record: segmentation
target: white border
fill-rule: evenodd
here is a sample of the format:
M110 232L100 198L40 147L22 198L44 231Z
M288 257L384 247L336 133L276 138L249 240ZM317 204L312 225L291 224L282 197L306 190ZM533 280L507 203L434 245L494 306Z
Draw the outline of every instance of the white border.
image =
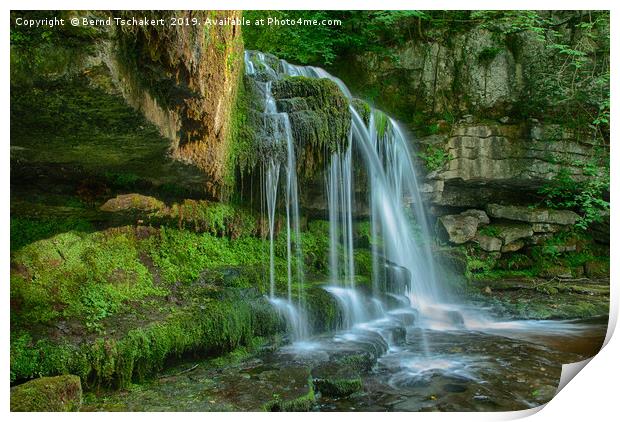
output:
M317 0L310 2L293 2L289 0L254 1L228 0L127 1L111 0L67 0L53 1L37 0L3 3L5 25L0 36L5 46L2 50L2 99L4 106L2 121L3 137L1 198L3 223L0 227L0 234L3 240L0 258L4 273L2 295L3 313L2 324L5 341L4 347L0 351L2 362L0 372L5 380L1 400L4 410L8 413L9 403L8 370L9 366L9 226L10 199L9 194L9 108L9 9L98 9L102 10L125 9L141 10L188 9L280 9L354 10L375 9L385 10L404 9L430 10L437 9L491 9L574 10L583 9L612 9L612 87L617 86L616 33L618 21L616 17L617 2L594 0L586 1L564 0L474 0L458 2L454 0L419 1ZM392 420L412 421L429 420L477 421L514 419L531 415L532 420L549 421L602 421L616 419L618 412L618 376L620 349L618 338L610 337L618 317L618 287L614 277L618 272L618 264L612 260L612 297L607 344L600 353L589 362L585 370L580 373L546 406L528 411L491 413L392 413L387 416ZM271 414L263 413L248 414L230 413L211 414L195 413L175 413L172 417L194 420L214 419L226 421L247 417L257 421L269 421L290 419L309 420L316 418L332 420L343 418L373 421L384 416L377 414L352 412L348 413ZM94 420L104 420L111 416L105 413L73 414L39 414L9 414L13 420L27 420L42 417L51 421L72 420L85 417ZM135 419L166 420L172 416L164 413L123 413L112 416L124 420ZM612 130L611 168L619 164L615 144L618 120L614 111L611 115ZM612 171L612 203L616 203L617 174ZM615 208L611 208L613 240L617 233ZM618 247L612 242L611 257L618 256Z

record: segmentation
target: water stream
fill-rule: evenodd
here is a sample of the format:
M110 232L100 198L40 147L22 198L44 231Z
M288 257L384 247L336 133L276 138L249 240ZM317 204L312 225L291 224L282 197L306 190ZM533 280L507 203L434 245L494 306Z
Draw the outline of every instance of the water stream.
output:
M246 72L258 87L264 98L265 142L274 146L282 145L285 156L282 167L274 153L265 164L265 190L269 220L270 264L270 300L286 320L294 342L282 351L311 358L337 347L371 349L381 365L391 368L392 373L385 381L389 386L404 385L419 377L437 373L475 379L478 365L477 358L446 352L446 338L450 338L458 349L460 339L482 333L487 337L520 338L525 334L564 335L576 326L532 321L498 321L473 306L449 301L450 292L438 274L431 248L431 234L407 137L397 122L379 110L373 109L365 122L351 103L351 129L348 144L331 155L325 173L325 190L328 208L329 230L329 283L324 287L338 303L342 312L342 330L334 334L312 333L307 325L303 300L302 250L299 241L299 189L296 176L295 147L288 115L278 111L271 90L271 82L290 76L330 79L336 83L347 98L353 98L343 82L320 68L294 65L259 52L248 51L245 56ZM354 189L353 170L361 166L368 179L372 265L372 291L357 288L354 261ZM277 292L274 262L274 234L280 172L284 174L284 184L286 227L288 292ZM298 300L294 302L292 291L296 282Z

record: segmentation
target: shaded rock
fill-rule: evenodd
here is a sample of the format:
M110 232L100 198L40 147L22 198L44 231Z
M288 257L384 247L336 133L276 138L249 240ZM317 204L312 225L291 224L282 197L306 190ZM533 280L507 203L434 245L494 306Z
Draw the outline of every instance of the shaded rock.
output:
M502 250L502 240L498 238L490 236L482 235L478 233L474 239L478 244L480 248L488 252L496 252Z
M527 225L516 224L514 225L509 225L497 226L499 230L499 237L503 239L505 245L513 242L516 240L524 238L531 237L533 233L531 226Z
M475 237L479 225L489 223L489 219L485 212L480 210L468 210L458 215L446 215L439 218L440 222L448 236L450 242L457 244L461 244L471 240Z
M105 202L100 208L102 211L113 212L155 212L164 210L166 207L164 203L153 197L143 195L135 193L125 194L119 195Z
M11 388L10 401L10 410L13 412L57 412L78 411L82 403L82 390L80 378L74 375L65 375L53 377L42 377Z
M474 217L478 219L478 224L481 225L485 225L490 223L490 220L488 216L485 211L481 210L473 209L462 212L460 215L463 216L469 216Z
M536 223L532 224L532 230L536 233L553 233L557 232L561 230L561 228L559 225L547 223Z
M450 242L457 244L462 244L473 239L476 233L478 225L478 221L477 218L473 217L453 215L447 215L439 218L440 222L448 236Z
M587 261L584 266L585 274L589 277L608 277L610 272L609 262L599 261Z
M349 379L314 379L314 387L323 395L327 397L345 397L362 390L363 384L360 376Z
M572 273L570 269L566 267L557 265L545 269L541 271L539 275L546 278L555 278L553 277L562 278L572 278Z
M524 245L525 244L523 240L519 239L519 240L514 241L505 245L501 248L501 252L504 253L514 252L520 250Z
M533 208L524 206L489 204L487 207L487 211L490 217L534 223L541 223L565 225L574 225L579 215L569 210L556 210L540 208ZM543 228L543 226L537 226L537 230Z

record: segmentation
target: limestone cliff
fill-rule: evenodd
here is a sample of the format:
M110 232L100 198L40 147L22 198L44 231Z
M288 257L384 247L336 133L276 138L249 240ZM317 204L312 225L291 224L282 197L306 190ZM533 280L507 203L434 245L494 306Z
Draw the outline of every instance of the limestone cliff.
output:
M86 78L89 84L115 95L120 95L158 128L162 135L170 140L170 154L174 159L197 166L205 173L206 192L212 197L219 198L226 192L225 180L229 171L230 126L243 64L243 43L239 27L232 25L203 25L206 19L232 19L240 16L240 11L173 11L74 12L55 12L67 20L73 17L99 19L114 17L130 18L134 15L151 19L164 19L165 24L156 26L127 26L105 25L57 27L47 38L26 32L24 36L33 38L27 49L22 45L12 50L11 84L16 86L29 85L33 83L69 80L73 78ZM199 22L202 24L170 25L171 17L186 22Z

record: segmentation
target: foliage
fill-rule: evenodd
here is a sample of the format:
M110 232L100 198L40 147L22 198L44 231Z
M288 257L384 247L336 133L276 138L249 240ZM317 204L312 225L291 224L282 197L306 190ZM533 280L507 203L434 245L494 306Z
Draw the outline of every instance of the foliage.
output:
M553 179L540 189L539 193L543 195L545 204L550 207L555 208L573 209L581 214L575 226L585 231L593 223L601 222L605 214L609 212L610 205L608 199L610 186L609 161L601 166L597 166L593 163L589 163L583 166L583 174L588 177L578 181L565 169L561 169L553 178Z
M425 151L417 153L419 157L424 161L426 166L429 171L433 171L442 168L448 161L452 159L452 156L441 148L433 145L430 145L426 147Z
M244 40L247 48L269 52L285 59L303 64L331 64L339 57L351 52L370 50L386 53L381 44L392 44L402 42L412 34L411 29L412 24L418 25L431 18L426 12L413 11L244 11L244 17L254 22L258 19L276 18L281 20L290 19L300 23L304 20L325 21L325 25L251 25L244 28Z

